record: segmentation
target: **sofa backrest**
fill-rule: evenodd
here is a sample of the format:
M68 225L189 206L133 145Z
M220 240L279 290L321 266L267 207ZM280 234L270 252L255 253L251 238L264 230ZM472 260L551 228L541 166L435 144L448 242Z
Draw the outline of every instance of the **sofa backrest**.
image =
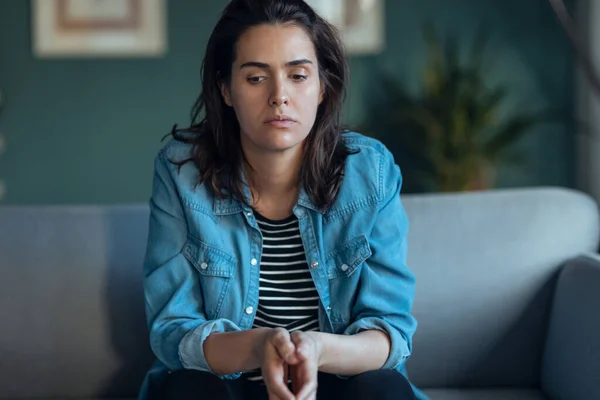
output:
M531 384L539 381L540 359L554 276L564 259L597 248L599 223L596 206L587 196L563 189L528 189L462 194L404 195L404 202L411 224L409 239L409 266L415 271L418 283L414 311L419 323L414 345L414 356L408 364L408 374L417 386L502 385ZM148 345L141 284L141 266L146 243L148 212L147 205L126 206L0 206L0 399L67 397L134 397L153 358Z
M406 365L409 376L418 387L529 386L539 384L541 359L554 283L558 270L565 260L583 252L597 251L600 225L597 206L588 196L567 189L549 188L528 189L513 189L461 194L436 194L428 196L405 196L404 202L410 221L408 264L416 273L417 289L413 311L419 323L414 342L413 356Z
M0 399L36 398L109 398L134 397L152 360L147 337L141 281L141 268L147 236L148 212L147 206L62 206L0 207L0 378Z

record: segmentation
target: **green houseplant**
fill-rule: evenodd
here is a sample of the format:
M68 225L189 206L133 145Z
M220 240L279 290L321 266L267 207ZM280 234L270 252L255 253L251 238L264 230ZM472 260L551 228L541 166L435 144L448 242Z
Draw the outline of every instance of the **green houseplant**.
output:
M500 118L500 110L510 91L505 85L490 86L486 79L483 57L489 36L484 28L480 28L468 50L464 61L455 37L449 36L444 44L431 25L425 25L424 33L428 56L420 81L420 93L415 95L388 74L380 74L384 94L383 107L378 106L371 123L367 123L367 133L376 124L385 124L387 132L394 132L394 147L403 153L402 161L410 160L410 165L402 166L406 183L416 191L459 191L487 189L493 185L496 168L501 163L523 162L523 157L515 151L514 144L538 124L557 117L558 113L544 112L529 113L519 112Z

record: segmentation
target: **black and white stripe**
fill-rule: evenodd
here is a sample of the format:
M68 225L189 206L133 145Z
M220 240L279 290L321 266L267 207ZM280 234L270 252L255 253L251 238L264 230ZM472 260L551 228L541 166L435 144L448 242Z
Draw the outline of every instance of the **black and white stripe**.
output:
M257 222L263 236L263 251L260 266L260 277L259 300L253 328L266 327L282 327L291 332L296 330L309 331L315 331L319 329L318 319L319 297L310 273L303 247L297 218L293 215L285 219L277 221L270 220L255 212ZM260 371L246 373L247 379L256 381L261 380Z

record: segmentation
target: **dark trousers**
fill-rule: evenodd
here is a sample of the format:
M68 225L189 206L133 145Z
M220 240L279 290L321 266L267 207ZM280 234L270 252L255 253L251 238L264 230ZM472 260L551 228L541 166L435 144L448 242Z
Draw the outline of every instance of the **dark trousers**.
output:
M264 384L260 382L250 382L243 377L233 380L223 380L209 373L191 370L173 371L158 387L154 387L149 394L149 400L263 400L267 400L268 396ZM393 370L380 370L368 372L345 379L341 379L334 375L319 373L317 396L318 400L340 399L373 400L415 400L415 396L409 383L403 375Z

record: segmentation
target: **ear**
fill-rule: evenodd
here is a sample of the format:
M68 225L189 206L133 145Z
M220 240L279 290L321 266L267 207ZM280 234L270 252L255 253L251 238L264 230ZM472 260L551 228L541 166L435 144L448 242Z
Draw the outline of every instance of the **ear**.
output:
M223 83L220 84L221 94L225 103L230 107L232 106L232 104L230 90L227 84L223 82Z

